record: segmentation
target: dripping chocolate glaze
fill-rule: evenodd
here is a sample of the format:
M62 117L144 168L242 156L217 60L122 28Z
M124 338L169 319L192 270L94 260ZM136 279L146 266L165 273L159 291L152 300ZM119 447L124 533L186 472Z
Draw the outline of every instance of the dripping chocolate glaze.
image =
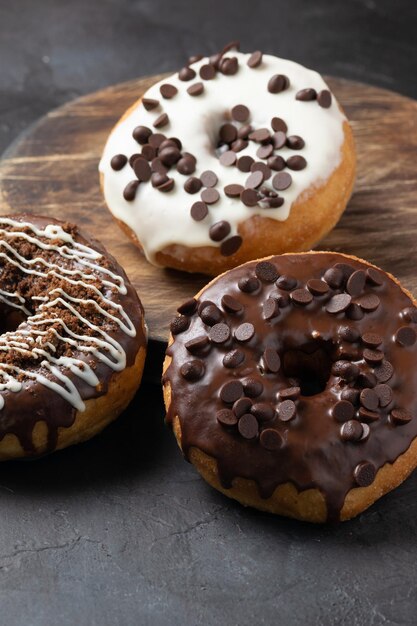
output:
M368 280L358 294L352 296L351 303L356 305L368 295L378 296L380 304L374 311L367 311L358 306L349 308L349 312L330 313L325 310L334 295L346 293L346 277L354 270L368 270L368 264L334 253L316 253L278 256L269 259L281 277L294 277L297 281L279 279L277 283L288 287L284 290L273 282L259 281L259 289L249 294L237 287L241 279L255 276L257 262L250 262L221 276L205 289L198 302L211 301L221 310L221 322L227 323L231 331L229 339L223 344L212 344L197 355L191 354L184 345L194 338L209 334L210 326L204 323L196 310L189 318L189 327L176 335L166 353L173 358L163 378L171 386L171 402L166 420L171 424L175 415L179 417L182 436L182 448L187 458L191 447L196 447L216 459L222 486L230 488L235 477L256 480L261 497L269 498L280 483L292 482L299 491L318 488L326 500L329 521L338 519L347 493L359 484L354 476L356 467L363 462L371 463L377 470L406 451L417 434L417 343L403 347L395 339L397 330L404 326L416 329L416 311L409 296L384 272L375 269L379 287ZM279 391L300 384L296 362L308 351L320 372L342 359L357 365L362 376L348 383L331 370L324 389L314 395L301 395L296 402L296 416L288 422L281 421L276 410L273 420L259 424L261 429L267 427L278 431L285 443L277 450L267 450L261 445L259 437L250 440L243 438L236 427L225 427L215 418L218 410L232 407L220 399L220 390L227 381L254 378L263 383L263 393L251 402L266 402L277 410L280 400ZM342 399L343 390L375 386L374 366L363 359L363 350L368 347L360 338L353 342L342 339L340 333L344 326L361 336L366 333L379 334L384 342L376 349L384 351L384 359L393 365L393 375L385 382L392 390L392 400L387 406L378 408L372 421L359 415L359 402L355 407L354 419L369 426L369 436L361 441L346 441L341 438L342 423L333 416L334 405ZM313 297L309 304L295 303L290 293L305 287L310 279L322 279L325 272L339 263L345 264L342 286L330 288L326 294ZM204 375L196 381L188 382L180 372L181 365L197 358L204 364ZM274 374L265 368L263 354L266 347L277 350L281 361L281 368ZM224 355L236 347L246 355L244 361L234 369L223 366ZM237 328L248 321L254 325L255 334L248 342L239 342L233 337ZM276 317L264 319L264 303L269 297L278 298L284 297ZM225 294L236 298L244 309L230 314L221 303ZM390 415L394 408L406 409L412 419L397 426ZM401 311L412 306L414 322ZM360 276L357 283L350 286L354 295L361 285Z
M82 234L76 226L45 217L29 215L10 216L16 225L0 223L2 229L10 231L22 231L33 236L29 228L20 226L20 222L26 222L41 230L50 224L61 226L65 232L70 233L75 242L87 246L102 256L95 263L121 278L127 293L120 293L117 289L101 284L104 275L52 251L45 251L21 237L7 239L7 243L12 246L14 252L8 254L14 258L15 252L28 260L39 257L56 264L61 268L80 271L91 276L88 283L96 286L107 299L121 306L135 330L135 336L128 336L118 324L93 309L84 309L85 316L101 326L110 337L119 343L126 355L126 366L133 365L139 348L147 346L143 323L143 309L136 293L123 270L113 257L109 255L100 243ZM20 374L18 378L22 385L21 390L16 392L4 388L0 392L4 405L0 410L0 440L8 433L16 435L25 451L29 454L34 452L32 437L33 428L38 421L45 421L48 431L48 442L47 451L52 451L57 443L58 428L72 426L77 412L73 405L58 393L25 374ZM64 287L73 297L77 297L77 285L72 286L56 277L51 276L46 279L27 274L1 256L0 261L0 288L7 292L16 291L24 300L24 305L33 316L41 301L32 298L36 296L42 296L53 288ZM62 366L62 370L74 385L83 401L102 396L106 393L114 371L111 367L97 359L90 353L77 350L78 345L71 347L49 337L55 344L56 354L73 357L91 367L100 384L93 386ZM2 323L2 338L6 330L25 331L32 329L25 321L27 314L23 315L13 307L0 301L0 319ZM0 351L0 373L4 363L13 363L13 357L26 372L42 371L42 375L50 379L52 374L39 365L43 358L35 359L13 351L12 345L7 352ZM61 309L52 307L49 311L50 317L67 316L66 321L73 329L79 324L77 331L95 336L84 324ZM106 309L104 302L93 293L80 287L80 295L93 299ZM0 251L8 250L0 240ZM45 243L51 243L50 239L39 237ZM54 243L62 244L58 237ZM61 328L60 333L65 336L65 331ZM114 309L108 308L109 312L114 313ZM39 269L46 270L41 264Z

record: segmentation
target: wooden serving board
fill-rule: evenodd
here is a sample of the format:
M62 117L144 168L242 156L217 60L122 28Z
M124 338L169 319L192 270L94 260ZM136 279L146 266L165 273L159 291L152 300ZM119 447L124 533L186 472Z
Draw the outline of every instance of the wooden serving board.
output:
M9 147L0 163L0 213L32 212L75 222L100 240L123 266L138 291L145 308L152 348L162 353L167 339L169 322L181 302L190 297L208 281L207 277L156 268L146 262L137 249L116 225L104 204L99 185L97 166L107 135L123 112L161 76L153 76L116 85L82 97L51 112L32 126ZM320 245L320 249L330 249L363 257L396 275L406 287L417 294L417 275L415 257L417 228L417 102L387 90L345 80L329 78L328 82L340 101L352 123L357 145L358 159L358 173L355 191L346 211L336 228Z

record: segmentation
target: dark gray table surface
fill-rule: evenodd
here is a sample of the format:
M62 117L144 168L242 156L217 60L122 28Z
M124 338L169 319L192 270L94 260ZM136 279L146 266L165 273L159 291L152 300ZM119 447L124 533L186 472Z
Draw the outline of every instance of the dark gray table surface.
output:
M0 625L195 625L326 624L366 625L417 624L417 474L357 519L336 527L316 527L247 510L211 490L182 459L171 434L164 425L160 388L145 383L128 412L94 441L35 462L3 465L0 470ZM177 69L192 52L213 52L231 39L240 38L245 49L260 49L300 61L326 73L373 83L417 98L417 6L415 1L365 0L256 0L149 0L0 0L0 150L5 149L17 134L45 112L78 95L137 76Z

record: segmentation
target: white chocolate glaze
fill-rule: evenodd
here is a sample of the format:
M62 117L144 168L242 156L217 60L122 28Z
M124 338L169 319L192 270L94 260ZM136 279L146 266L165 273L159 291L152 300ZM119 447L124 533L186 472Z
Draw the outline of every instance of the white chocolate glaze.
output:
M20 310L29 317L14 332L6 332L0 336L0 352L6 352L10 349L29 356L39 367L25 369L6 363L0 363L0 410L4 405L3 391L20 392L23 383L17 377L32 379L57 393L79 411L84 411L85 405L76 386L65 371L70 372L93 388L100 383L89 363L71 356L55 357L56 348L50 341L42 342L42 337L51 333L61 342L68 344L73 352L84 353L96 362L102 362L115 371L122 371L126 366L126 354L122 346L98 324L94 323L82 314L82 307L86 305L93 306L99 314L103 325L107 319L118 326L128 337L136 337L136 330L134 324L121 305L111 300L109 290L126 295L127 289L123 278L102 265L102 255L95 250L78 242L59 225L51 224L42 229L29 222L16 221L10 218L0 218L0 258L15 266L25 274L33 274L42 278L57 277L65 284L76 285L95 295L97 299L73 297L62 287L51 289L45 296L33 296L32 300L36 301L36 313L32 314L27 308L25 298L16 292L10 293L3 289L0 290L0 301L12 308ZM25 240L42 250L52 251L58 260L60 256L66 260L66 267L38 256L27 259L19 254L13 245L13 239ZM93 335L77 333L70 329L62 318L49 315L49 311L58 304L80 321L80 327L88 327L93 331ZM62 328L63 335L55 329L57 325ZM5 226L14 227L13 231L7 230Z
M233 51L225 56L238 58L239 68L235 75L225 75L218 72L213 80L201 80L198 69L209 61L205 58L191 65L198 75L190 81L182 81L175 74L152 86L143 97L159 100L159 107L149 111L140 103L115 127L107 141L99 168L104 177L104 192L106 203L115 217L129 226L137 236L149 261L155 263L155 254L171 244L181 244L189 247L216 246L209 236L209 226L221 220L229 221L232 235L237 234L237 226L255 214L283 221L288 218L292 205L303 193L315 186L326 181L341 161L341 149L344 137L343 126L345 119L333 95L331 108L323 108L315 101L304 102L295 99L295 95L300 89L313 88L318 92L329 88L319 74L294 62L264 54L261 66L252 69L246 64L251 55ZM224 186L234 183L244 185L249 174L221 164L215 151L219 127L230 120L230 110L240 103L250 109L249 123L255 128L270 128L272 117L281 117L288 126L287 135L299 135L305 140L305 148L296 151L285 147L274 153L286 158L300 153L308 162L304 170L291 171L292 185L280 193L285 203L279 208L246 207L240 199L227 197L223 191ZM167 174L176 181L174 190L164 193L153 187L150 182L140 184L133 202L123 199L123 191L127 184L137 177L128 163L119 171L114 171L109 163L116 154L130 155L140 152L141 146L132 138L132 131L139 124L170 137L177 137L182 143L182 150L193 154L197 160L196 172L191 175L199 177L206 170L213 170L219 178L216 188L220 193L220 200L209 208L209 214L200 222L194 221L189 214L193 203L200 200L200 193L190 194L184 190L184 183L188 177L178 173L174 165ZM277 94L270 93L267 88L269 79L276 74L285 74L290 80L289 88ZM171 100L162 98L159 87L167 82L179 90ZM195 97L189 95L186 89L196 82L204 82L204 93ZM258 160L255 153L260 144L250 141L247 148L238 153L238 157L249 155ZM162 112L168 114L170 123L162 128L154 129L153 123Z

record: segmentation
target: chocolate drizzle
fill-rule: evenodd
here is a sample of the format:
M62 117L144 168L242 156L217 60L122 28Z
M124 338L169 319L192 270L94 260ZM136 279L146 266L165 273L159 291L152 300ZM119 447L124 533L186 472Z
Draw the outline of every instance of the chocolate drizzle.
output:
M171 401L166 421L171 424L175 415L180 419L182 448L187 458L191 447L196 447L216 459L222 486L230 488L235 477L255 480L262 498L270 497L278 485L291 481L299 491L317 487L326 499L328 520L338 520L346 495L352 488L371 484L379 467L394 461L408 449L417 432L417 343L405 346L398 343L398 330L404 327L415 329L416 317L411 299L389 276L363 262L334 253L307 253L274 257L263 263L251 262L228 272L212 282L201 294L198 307L189 314L189 325L177 335L167 351L172 360L164 376L164 383L171 386ZM210 341L211 324L199 316L208 307L217 312L216 323L228 326L230 333L224 332L225 342ZM181 374L181 366L195 359L199 362L198 372L191 381ZM245 406L245 418L240 427L236 401ZM226 295L238 303L233 311L224 305ZM254 331L240 338L242 325L253 325ZM263 311L271 309L270 298L279 303L270 316ZM191 342L198 337L201 352ZM244 287L257 281L255 290ZM258 427L248 416L256 416ZM306 298L304 289L314 296ZM193 353L185 345L194 346Z
M134 363L139 348L147 345L143 327L143 311L136 293L122 269L97 241L92 241L79 232L76 226L45 217L20 215L0 219L0 320L2 324L0 339L0 441L6 434L15 434L27 455L34 454L33 430L37 422L44 421L48 432L47 451L52 451L56 445L59 427L71 427L78 411L84 411L85 401L105 394L114 372Z

